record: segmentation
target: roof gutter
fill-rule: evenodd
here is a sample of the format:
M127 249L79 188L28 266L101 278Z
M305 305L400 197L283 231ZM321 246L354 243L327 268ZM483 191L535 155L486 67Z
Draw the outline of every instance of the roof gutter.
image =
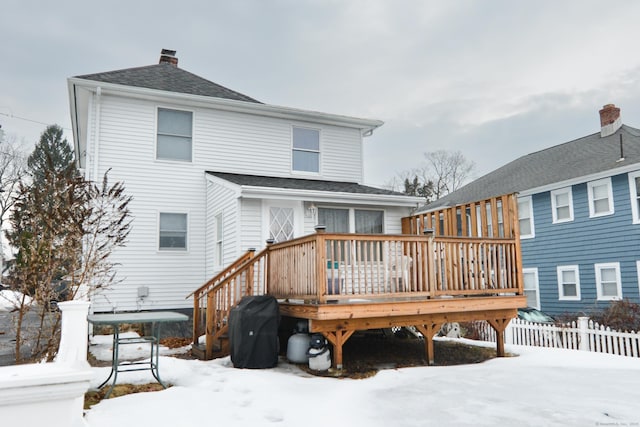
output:
M101 82L76 78L67 79L71 85L79 85L89 88L101 87L103 94L115 94L122 96L134 97L156 101L165 101L169 99L185 104L207 108L213 108L228 111L287 119L292 119L360 129L363 136L370 136L375 129L383 125L384 121L346 116L265 104L181 93Z

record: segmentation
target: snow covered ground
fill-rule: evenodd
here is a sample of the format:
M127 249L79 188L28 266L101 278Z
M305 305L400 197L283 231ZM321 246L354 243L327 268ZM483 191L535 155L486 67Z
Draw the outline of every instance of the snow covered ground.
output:
M190 425L314 427L347 426L384 427L430 426L640 426L640 359L568 350L507 346L507 350L519 356L491 360L480 364L440 367L423 367L383 370L371 378L357 380L314 377L281 359L277 368L262 370L234 369L229 357L206 362L166 357L159 358L161 378L175 385L165 391L134 394L105 400L87 411L85 419L90 427L115 426L186 426ZM109 359L110 337L95 337L90 351L103 359ZM118 382L141 383L152 382L148 371L119 374ZM97 386L108 374L109 368L93 368L95 374L92 386ZM124 357L148 352L143 346L130 346ZM481 345L487 344L464 340L459 341Z

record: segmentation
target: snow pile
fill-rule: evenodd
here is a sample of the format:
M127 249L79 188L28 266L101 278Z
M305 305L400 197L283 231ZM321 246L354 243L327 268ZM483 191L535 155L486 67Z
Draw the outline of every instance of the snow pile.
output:
M494 359L480 364L438 367L419 367L380 371L375 377L360 380L314 377L282 359L277 368L260 370L235 369L228 357L206 362L165 357L159 359L161 378L175 386L163 391L129 395L105 400L87 411L86 419L90 427L113 426L175 426L204 424L234 426L259 426L275 424L279 426L306 427L339 425L376 426L493 426L497 425L548 426L639 425L640 415L637 405L640 398L640 359L570 350L507 346L506 350L519 356ZM137 371L118 375L118 383L142 383L153 382L149 371ZM94 387L106 378L110 368L94 368ZM103 345L110 346L110 338L106 338ZM470 340L456 340L469 344Z

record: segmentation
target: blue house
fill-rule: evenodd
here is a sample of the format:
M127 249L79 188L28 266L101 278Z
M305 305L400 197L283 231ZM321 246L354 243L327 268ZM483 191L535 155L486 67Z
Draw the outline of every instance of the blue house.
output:
M528 305L553 314L587 312L602 309L611 301L624 298L640 303L640 130L623 124L620 117L620 109L609 103L600 110L601 132L590 135L523 156L425 207L423 211L437 210L445 206L456 206L505 194L517 193L524 284Z

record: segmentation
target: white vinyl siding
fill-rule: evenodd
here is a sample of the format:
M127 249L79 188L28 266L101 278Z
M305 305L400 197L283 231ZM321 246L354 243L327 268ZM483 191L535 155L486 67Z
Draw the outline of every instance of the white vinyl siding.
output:
M590 217L596 217L614 214L614 205L612 192L611 179L606 177L605 179L589 182L587 186L588 190L589 210Z
M240 174L282 176L291 176L291 126L317 127L322 133L322 179L350 182L362 182L362 138L358 130L325 124L318 124L197 107L188 109L193 113L191 161L155 161L157 148L157 108L185 111L185 105L162 103L103 94L100 99L100 119L98 124L96 103L91 104L86 174L89 179L100 179L107 169L111 167L110 180L124 182L126 193L134 197L130 205L134 219L127 246L113 252L113 261L119 264L117 277L122 280L103 295L93 300L95 311L128 310L191 308L194 302L184 298L212 277L215 261L215 214L222 211L224 223L224 265L228 264L249 248L263 248L265 239L262 223L262 204L260 200L239 199L233 191L207 193L205 171L230 171ZM188 212L188 250L159 250L159 211L171 213ZM150 296L141 302L137 298L138 286L148 286ZM408 209L392 208L396 218L408 215ZM99 159L99 167L94 171L94 159ZM392 226L400 233L400 221ZM96 145L95 136L101 139Z
M635 224L640 224L640 171L636 171L629 174L629 179L630 197L632 212L632 222Z
M572 191L570 187L551 191L551 199L553 223L559 223L573 221L574 216L573 209Z
M298 172L320 173L320 131L316 129L312 129L293 126L292 129L292 171Z
M524 290L525 295L527 299L527 306L535 308L540 309L539 281L538 276L538 268L523 268Z
M622 298L622 293L620 271L620 264L616 262L614 263L602 263L594 265L596 278L597 296L598 300L616 300Z
M519 222L520 236L522 239L533 238L535 237L535 232L533 212L532 198L530 197L523 197L518 199L518 208Z
M577 265L573 265L569 266L557 266L557 274L559 298L561 300L581 300L581 295L579 273L579 269Z
M163 108L158 108L157 117L157 139L156 158L165 160L192 161L192 141L193 113L189 111L182 111Z

